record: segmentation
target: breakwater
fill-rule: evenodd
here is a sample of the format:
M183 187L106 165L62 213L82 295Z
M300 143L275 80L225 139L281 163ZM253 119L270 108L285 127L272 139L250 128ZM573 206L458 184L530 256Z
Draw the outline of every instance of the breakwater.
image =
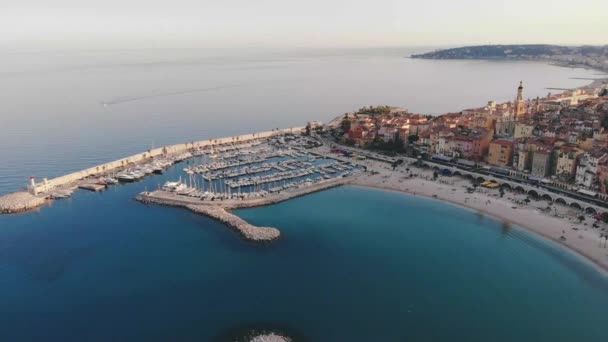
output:
M241 143L270 138L277 135L302 132L303 126L294 128L280 129L229 137L210 139L162 147L150 150L117 160L75 172L51 179L43 178L42 182L36 182L33 178L27 188L28 192L22 191L0 196L0 213L11 213L30 210L44 204L52 191L61 188L75 188L79 186L79 182L85 179L107 175L137 165L146 163L158 157L175 156L196 149L225 144L236 143Z
M0 213L15 213L29 210L38 207L42 205L46 202L45 198L40 196L35 196L29 193L25 192L16 192L18 193L13 193L0 197Z
M280 230L270 227L258 227L250 224L228 211L233 209L246 208L268 205L277 203L308 194L351 183L357 176L350 176L337 179L325 180L311 185L289 190L259 198L239 200L228 200L206 201L196 198L181 196L171 192L160 190L152 192L144 192L137 196L136 200L145 203L184 207L196 213L205 215L222 222L234 229L246 240L259 242L277 240L280 236Z
M32 194L45 193L57 187L66 185L88 177L106 174L144 162L156 157L175 155L186 152L190 150L212 146L233 143L241 143L255 140L269 138L277 135L300 132L304 127L298 127L296 128L278 129L270 131L214 139L210 139L167 146L153 149L114 161L96 166L55 178L48 180L44 178L42 182L34 182L27 187Z
M188 205L187 208L196 213L205 215L215 219L233 228L242 235L244 239L254 241L270 241L278 239L281 235L278 229L271 227L260 227L250 224L239 217L225 210L224 208L216 206L196 205Z

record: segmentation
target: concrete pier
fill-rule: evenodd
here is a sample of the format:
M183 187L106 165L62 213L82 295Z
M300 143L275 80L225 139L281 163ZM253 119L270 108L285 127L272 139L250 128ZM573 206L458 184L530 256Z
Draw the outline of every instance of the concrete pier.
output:
M44 197L39 196L35 196L27 192L15 192L4 196L0 196L0 213L15 213L30 210L38 207L43 205L46 201Z

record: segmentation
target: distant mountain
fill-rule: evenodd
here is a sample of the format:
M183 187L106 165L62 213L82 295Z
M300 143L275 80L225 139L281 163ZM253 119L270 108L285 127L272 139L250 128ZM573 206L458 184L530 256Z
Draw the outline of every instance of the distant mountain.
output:
M544 60L553 61L562 65L577 66L585 66L608 71L608 45L602 46L565 46L534 44L529 45L493 45L471 46L441 50L420 54L412 55L411 58L434 59L509 59L532 60Z

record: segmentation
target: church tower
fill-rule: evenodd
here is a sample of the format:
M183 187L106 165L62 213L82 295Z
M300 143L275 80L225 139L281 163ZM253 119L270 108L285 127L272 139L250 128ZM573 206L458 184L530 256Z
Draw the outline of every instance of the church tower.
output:
M518 88L516 101L515 102L515 111L514 109L515 115L516 120L525 114L525 105L523 97L523 83L521 80Z
M515 118L517 119L524 115L526 111L524 100L524 90L523 81L519 81L519 86L517 89L517 97L515 100Z

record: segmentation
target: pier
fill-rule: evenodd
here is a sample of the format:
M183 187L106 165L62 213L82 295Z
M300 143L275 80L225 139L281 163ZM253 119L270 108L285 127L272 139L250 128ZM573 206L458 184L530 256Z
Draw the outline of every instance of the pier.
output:
M183 196L177 194L173 192L160 190L151 192L144 192L137 196L136 200L148 204L158 204L162 205L184 207L196 213L205 215L222 222L234 229L245 239L251 241L260 242L276 240L280 237L280 232L278 229L269 227L258 227L250 224L228 211L241 208L248 208L268 205L277 203L327 189L340 186L351 183L358 176L352 176L320 181L311 185L288 190L261 198L220 200L214 201L203 201L199 198Z
M0 213L6 213L4 214L22 212L36 208L46 203L46 199L42 196L35 196L29 193L25 192L16 192L0 197Z
M248 144L254 147L261 140L280 135L298 133L302 131L303 127L279 129L269 131L222 138L217 138L179 144L152 149L141 153L51 179L44 178L38 182L32 177L26 191L22 191L0 196L0 213L11 213L27 211L43 205L50 199L69 197L74 189L81 188L93 191L102 191L108 183L112 184L117 180L109 176L120 172L119 176L124 177L119 181L128 182L142 178L149 174L162 172L162 168L193 156L190 152L216 146L226 145L223 149L230 150L230 144Z

